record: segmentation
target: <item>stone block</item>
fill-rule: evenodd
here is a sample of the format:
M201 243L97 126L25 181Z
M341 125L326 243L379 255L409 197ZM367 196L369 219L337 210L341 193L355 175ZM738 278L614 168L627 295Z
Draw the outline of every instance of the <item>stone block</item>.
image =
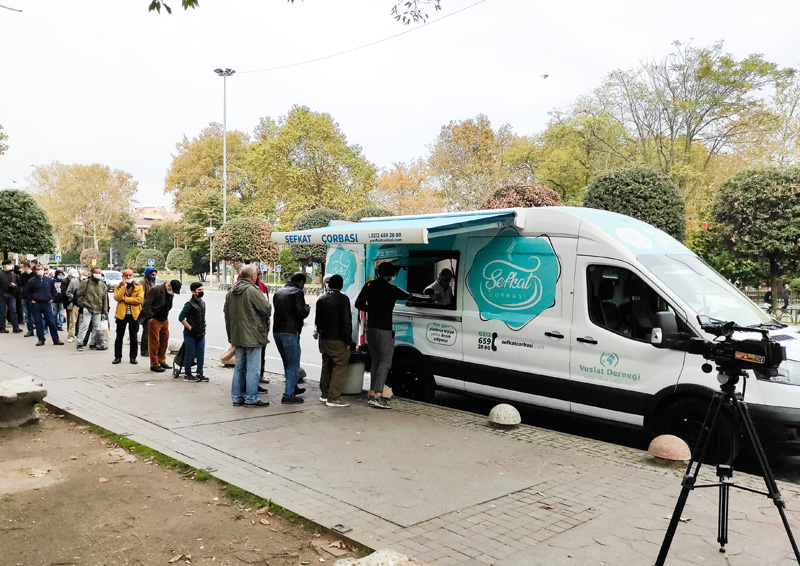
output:
M38 421L39 416L35 406L47 395L47 391L42 387L41 383L36 383L32 377L24 377L0 381L0 428L8 428Z

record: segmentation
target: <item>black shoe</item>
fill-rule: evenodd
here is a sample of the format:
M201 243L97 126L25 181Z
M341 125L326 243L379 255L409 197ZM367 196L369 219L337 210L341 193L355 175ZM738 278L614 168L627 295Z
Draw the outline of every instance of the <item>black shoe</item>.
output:
M167 370L171 369L173 368L169 365L165 363L161 363L163 364L159 364L161 365L159 366L165 370Z
M244 406L247 407L267 407L271 403L264 401L259 400L254 403L250 404L251 403L245 403Z
M36 346L41 346L45 345L45 341L43 340L39 340L36 344Z
M121 363L121 358L117 357L115 357L112 362L112 364L117 364Z
M57 329L59 331L63 331L63 327L62 326L58 326Z
M186 375L185 373L183 380L185 381L192 382L196 382L200 380L194 375L187 373Z
M89 349L92 350L97 350L96 345L89 345Z
M282 405L283 404L300 404L304 402L305 401L301 398L296 396L286 396L284 395L281 400Z
M258 393L268 393L268 391L267 389L260 386L258 386L258 390L257 388Z
M195 373L196 380L199 382L207 382L210 380L201 373L197 373L196 375Z
M294 393L295 396L298 395L305 393L306 389L304 388L296 387Z
M0 328L0 333L8 333L8 330L6 328L2 328L1 330Z
M13 333L22 333L23 331L22 329L18 328L14 328L13 331Z
M28 332L23 336L26 337L30 337L34 336L34 333L32 332Z
M130 361L131 364L138 364L138 362L136 358L131 358Z
M162 373L166 371L163 367L159 366L151 366L150 371L160 373Z
M77 351L83 351L83 347L82 344L78 344L76 347Z
M243 401L234 401L232 404L237 407L245 405L245 402Z
M58 339L53 342L53 345L64 345L66 344L62 341Z

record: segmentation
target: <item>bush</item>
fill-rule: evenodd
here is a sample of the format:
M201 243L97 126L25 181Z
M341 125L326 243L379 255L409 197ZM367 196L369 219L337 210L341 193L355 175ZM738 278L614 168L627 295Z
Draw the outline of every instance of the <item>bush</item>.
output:
M188 270L192 268L192 261L191 254L188 249L180 248L173 248L168 254L166 260L166 267L171 270L175 271L175 270L179 271L179 277L182 282L183 270Z
M659 171L642 167L636 167L617 171L597 177L587 188L583 206L617 212L642 220L668 233L680 241L684 240L686 231L685 210L685 203L671 179Z
M557 206L564 205L561 197L553 190L541 184L529 183L531 184L512 185L508 185L498 190L487 199L480 208L485 209L494 209L518 207L528 207Z
M249 217L238 217L227 222L216 232L214 240L214 260L220 259L241 263L247 261L272 262L278 257L278 247L270 239L273 228L271 224L263 218Z
M346 217L338 210L326 208L309 210L300 217L294 227L294 230L305 230L315 228L327 227L331 220L346 220ZM316 261L324 267L326 256L326 246L323 244L299 244L290 246L292 256L297 263L308 265Z
M124 261L124 268L129 269L136 270L136 260L138 256L143 250L139 248L134 247L128 251Z
M135 261L135 267L137 272L143 272L145 268L149 266L149 259L154 259L154 265L152 266L159 270L163 270L165 266L165 257L163 253L156 249L142 249L140 252Z
M351 214L347 219L351 222L360 222L363 218L374 217L395 216L395 213L388 209L374 206L369 206L358 210Z

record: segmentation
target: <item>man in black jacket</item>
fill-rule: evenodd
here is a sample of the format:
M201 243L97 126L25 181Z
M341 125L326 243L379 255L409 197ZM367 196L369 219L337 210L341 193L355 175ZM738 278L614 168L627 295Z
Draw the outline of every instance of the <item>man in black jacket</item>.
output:
M352 317L349 298L341 292L343 285L343 277L337 274L331 276L327 281L327 292L317 300L315 319L316 331L314 336L319 339L319 348L322 355L322 364L320 382L321 397L319 401L324 401L328 407L346 407L350 404L343 401L341 395L347 374L352 336Z
M186 302L178 318L179 322L184 326L184 353L185 381L192 381L205 382L209 381L203 373L206 326L206 305L202 299L204 292L202 282L193 282L190 286L191 296L190 300ZM197 361L197 372L193 375L191 370L193 358Z
M299 336L301 332L304 319L308 317L310 312L310 307L305 304L303 288L306 282L306 275L300 271L291 276L290 280L276 292L273 298L274 319L273 324L273 335L284 366L286 383L282 403L302 403L303 399L297 396L304 393L305 389L297 387L301 352Z
M18 333L22 332L19 326L17 307L17 300L19 295L21 282L19 276L13 272L13 262L9 260L2 260L2 273L0 273L0 333L7 333L6 324L7 313L14 333Z
M27 292L27 284L35 275L32 270L30 262L26 260L21 263L20 284L21 290L20 294L22 298L23 310L23 314L27 329L26 337L34 336L35 325L32 311L31 300Z
M36 264L36 276L28 281L25 290L31 302L31 314L34 320L38 339L37 346L43 346L45 342L45 328L49 329L54 345L61 345L65 344L59 338L52 306L52 302L58 294L52 278L44 276L44 267L40 264Z
M151 372L163 372L171 368L166 363L166 355L169 339L168 315L173 305L173 294L180 294L181 282L174 279L167 283L153 287L145 297L144 303L139 318L149 320L147 329L148 335L148 350Z

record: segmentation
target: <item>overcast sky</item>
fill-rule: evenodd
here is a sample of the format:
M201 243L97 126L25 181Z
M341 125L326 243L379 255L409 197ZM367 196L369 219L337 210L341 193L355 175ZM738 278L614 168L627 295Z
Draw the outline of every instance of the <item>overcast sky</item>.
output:
M212 121L223 122L223 80L212 72L217 67L231 67L238 72L228 80L227 127L251 134L261 116L284 116L294 103L332 114L351 144L360 144L366 157L380 168L424 156L444 124L486 114L496 128L508 122L519 135L542 131L553 108L565 108L598 85L610 70L634 68L640 59L667 55L675 39L703 46L724 38L726 49L738 57L757 52L784 67L800 67L799 1L720 0L653 2L613 0L442 0L443 11L431 14L432 23L419 29L396 22L389 14L394 0L237 0L201 0L199 9L185 12L172 0L173 14L147 13L148 0L0 0L1 5L23 10L19 13L0 8L0 49L3 70L0 85L0 120L11 148L0 158L0 188L24 187L33 167L52 163L99 163L129 172L139 184L139 205L167 204L163 181L182 136L195 137ZM257 71L306 61L362 46L407 31L404 35L341 56L279 70Z

